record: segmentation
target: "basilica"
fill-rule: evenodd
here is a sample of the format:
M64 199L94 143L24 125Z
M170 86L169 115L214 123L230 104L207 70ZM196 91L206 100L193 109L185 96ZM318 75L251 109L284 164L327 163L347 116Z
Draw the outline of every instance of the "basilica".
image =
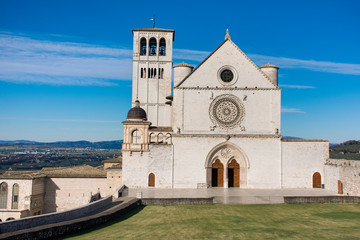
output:
M326 176L325 171L325 163L329 157L329 142L324 140L296 140L282 139L281 130L281 90L278 86L278 67L269 63L259 67L234 43L227 31L223 42L195 68L184 62L173 66L172 54L174 37L174 30L154 28L133 29L133 58L132 107L123 123L124 131L122 154L123 158L123 184L130 188L245 188L249 189L316 188L324 188L328 186L337 190L337 180Z

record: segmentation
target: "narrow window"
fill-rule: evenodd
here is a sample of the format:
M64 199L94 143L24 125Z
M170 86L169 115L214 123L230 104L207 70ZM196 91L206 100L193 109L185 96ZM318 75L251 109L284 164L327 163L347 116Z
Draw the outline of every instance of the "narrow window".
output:
M163 79L164 72L164 68L161 68L160 79Z
M141 68L140 73L141 76L139 77L143 78L143 68Z
M0 189L0 209L6 209L7 207L7 199L8 187L7 183L3 182L2 184L1 182Z
M132 132L132 134L131 143L136 144L140 144L141 142L140 143L141 138L140 131L138 130L136 130Z
M166 144L171 144L172 142L172 138L170 133L166 134L165 140Z
M155 135L156 134L152 133L150 135L150 143L155 143Z
M155 38L150 38L149 45L150 50L149 55L152 56L156 56L157 46L157 42Z
M151 70L151 78L153 78L154 72L152 67Z
M163 134L161 133L159 134L158 135L158 143L163 143Z
M154 73L153 77L156 78L156 68L154 68Z
M18 209L19 191L19 186L18 184L14 184L13 186L12 197L12 209Z
M166 54L166 43L164 38L161 38L159 44L159 56L165 56Z
M152 173L150 173L148 179L148 186L151 187L155 187L155 175Z
M146 68L143 68L143 78L146 78Z
M148 78L151 78L151 72L149 67L148 70Z
M146 55L147 49L146 39L143 37L142 39L141 37L140 44L140 55L142 56Z

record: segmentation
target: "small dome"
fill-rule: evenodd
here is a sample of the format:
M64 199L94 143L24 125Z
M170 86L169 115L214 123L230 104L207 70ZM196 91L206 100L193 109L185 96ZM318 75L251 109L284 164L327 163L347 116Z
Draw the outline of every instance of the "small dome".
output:
M140 107L140 101L136 100L135 103L135 107L131 108L129 111L127 115L127 120L142 120L146 121L147 120L147 116L145 110Z
M266 64L259 67L262 68L274 68L278 69L280 68L275 65L269 63L269 62Z
M188 64L183 61L183 62L174 66L173 68L180 67L187 67L192 69L193 68L194 68L192 65Z

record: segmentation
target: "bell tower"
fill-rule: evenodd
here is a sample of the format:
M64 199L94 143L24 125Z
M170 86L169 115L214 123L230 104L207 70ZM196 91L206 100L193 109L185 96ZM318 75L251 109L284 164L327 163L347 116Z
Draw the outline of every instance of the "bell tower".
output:
M137 99L141 102L141 106L147 113L148 119L152 124L154 126L170 126L171 112L170 105L166 105L166 97L171 95L172 67L172 51L175 31L173 30L153 28L132 29L133 37L133 63L132 96L132 106L134 106Z

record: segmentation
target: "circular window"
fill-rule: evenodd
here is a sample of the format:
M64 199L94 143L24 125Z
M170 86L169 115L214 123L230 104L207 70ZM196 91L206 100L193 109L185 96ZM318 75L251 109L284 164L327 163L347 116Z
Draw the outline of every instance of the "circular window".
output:
M235 68L229 65L224 65L226 66L223 66L218 70L217 75L218 80L221 84L225 86L229 86L233 85L237 82L238 76L238 74Z
M223 82L228 83L232 81L234 77L234 75L232 71L228 69L226 69L222 71L220 75L222 81L225 81Z
M210 118L214 124L219 126L222 128L233 128L239 125L243 119L245 114L244 107L239 99L235 96L228 94L224 94L226 95L221 95L216 98L211 104L209 110Z

